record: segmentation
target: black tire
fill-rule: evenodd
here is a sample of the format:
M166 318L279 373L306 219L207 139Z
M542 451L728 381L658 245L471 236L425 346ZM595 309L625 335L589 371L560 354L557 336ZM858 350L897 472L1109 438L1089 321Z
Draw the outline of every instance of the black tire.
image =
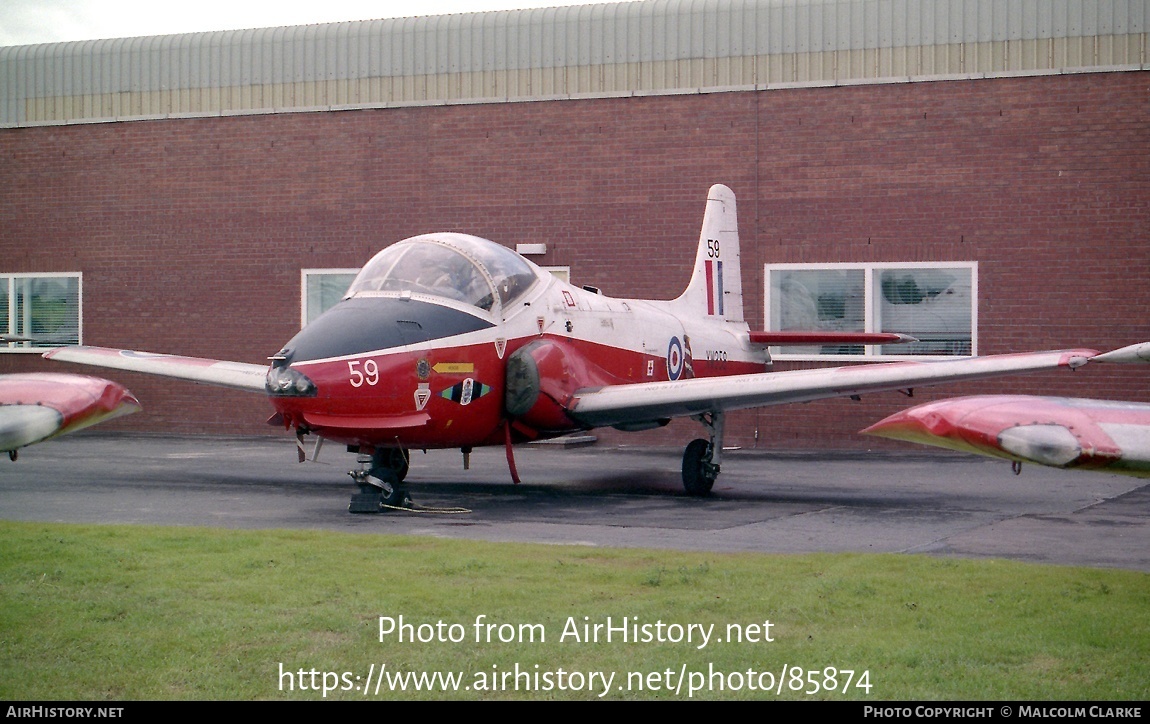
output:
M381 507L411 507L411 498L404 489L397 484L389 484L382 492Z
M408 457L401 448L378 448L373 455L371 475L390 483L393 475L396 483L402 483L409 471L409 464Z
M704 439L695 439L686 447L683 458L682 472L684 488L689 495L700 497L709 495L715 481L715 475L710 472L710 442Z

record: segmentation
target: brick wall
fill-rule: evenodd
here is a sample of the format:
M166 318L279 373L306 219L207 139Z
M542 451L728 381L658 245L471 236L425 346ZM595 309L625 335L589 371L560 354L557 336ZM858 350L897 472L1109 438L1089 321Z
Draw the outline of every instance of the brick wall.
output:
M1150 338L1150 74L1129 72L634 98L183 119L0 130L0 272L83 271L85 343L261 363L298 330L301 267L357 267L389 242L427 231L465 231L504 243L547 242L543 264L570 265L574 283L591 283L616 296L672 298L687 281L708 186L722 181L738 194L747 317L761 328L764 262L978 261L980 353L1074 346L1110 348ZM141 397L146 412L110 424L119 429L220 433L264 433L271 405L258 396L109 371ZM837 400L740 413L729 422L732 443L765 447L874 447L882 444L853 433L908 402L893 392L855 403ZM1150 400L1147 369L1100 369L946 388L946 394L1013 391ZM694 423L676 422L667 430L606 438L640 444L680 441L697 433ZM66 368L32 356L0 354L0 372ZM814 363L778 363L783 370Z

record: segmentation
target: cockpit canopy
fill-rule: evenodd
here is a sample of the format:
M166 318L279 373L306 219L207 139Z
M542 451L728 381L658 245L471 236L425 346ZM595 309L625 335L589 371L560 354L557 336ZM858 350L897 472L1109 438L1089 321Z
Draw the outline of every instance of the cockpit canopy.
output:
M383 292L406 292L437 296L466 303L490 312L496 312L525 293L538 279L535 268L521 257L505 247L481 238L462 234L444 233L417 236L396 243L382 250L365 265L351 285L347 294L348 298L364 293Z

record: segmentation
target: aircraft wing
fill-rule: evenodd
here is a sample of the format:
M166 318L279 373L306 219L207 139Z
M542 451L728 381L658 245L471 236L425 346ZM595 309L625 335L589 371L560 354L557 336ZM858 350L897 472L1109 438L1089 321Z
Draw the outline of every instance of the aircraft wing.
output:
M1010 395L992 395L952 398L913 407L890 416L862 431L866 434L941 447L993 457L1032 462L1052 467L1093 469L1150 478L1150 404L1088 399Z
M578 392L569 406L568 416L591 427L643 423L666 418L855 395L1046 370L1062 367L1077 368L1100 353L1089 348L984 356L957 360L878 363L820 369L800 370L612 386Z
M60 347L42 355L48 359L157 375L247 391L266 393L267 366L210 359L178 356L119 349L83 346Z
M124 387L104 379L78 375L43 373L0 375L0 451L7 451L13 459L18 448L81 429L115 417L136 412L141 408L138 400Z

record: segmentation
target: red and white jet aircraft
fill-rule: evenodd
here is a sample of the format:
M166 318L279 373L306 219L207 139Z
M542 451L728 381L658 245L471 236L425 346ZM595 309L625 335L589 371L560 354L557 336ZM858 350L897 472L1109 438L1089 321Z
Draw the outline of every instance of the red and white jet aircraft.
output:
M477 445L503 445L517 482L511 444L605 426L634 431L664 425L673 417L690 416L702 423L708 436L690 442L683 457L683 483L691 495L708 494L720 469L726 411L1064 367L1077 368L1099 352L1077 349L930 362L882 363L766 374L769 345L834 343L885 344L907 339L897 334L753 332L744 320L735 196L729 188L716 184L709 191L693 274L685 291L676 300L660 301L613 298L564 283L511 250L487 240L454 232L415 236L386 247L362 268L343 300L298 333L265 366L92 347L61 348L44 355L52 359L157 374L267 394L276 410L273 420L303 435L340 442L359 452L362 469L352 474L363 492L352 499L352 510L379 510L380 504L405 501L400 485L407 473L409 449L461 448L465 456Z

